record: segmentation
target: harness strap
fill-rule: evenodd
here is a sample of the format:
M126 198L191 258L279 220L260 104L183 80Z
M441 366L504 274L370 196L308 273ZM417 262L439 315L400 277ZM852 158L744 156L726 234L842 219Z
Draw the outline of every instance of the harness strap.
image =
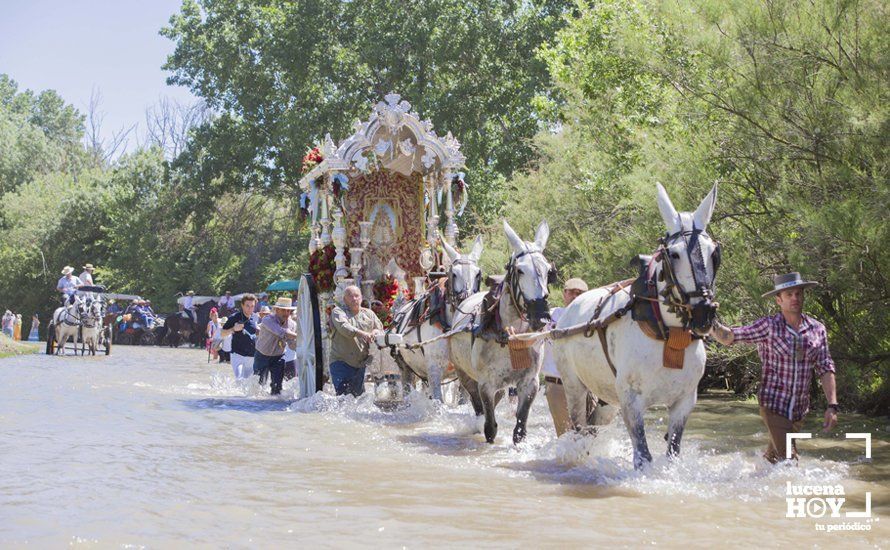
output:
M611 359L609 351L608 346L606 335L607 326L601 326L597 327L597 331L604 354L606 358L608 364L610 368L613 373L613 375L617 377L617 371Z

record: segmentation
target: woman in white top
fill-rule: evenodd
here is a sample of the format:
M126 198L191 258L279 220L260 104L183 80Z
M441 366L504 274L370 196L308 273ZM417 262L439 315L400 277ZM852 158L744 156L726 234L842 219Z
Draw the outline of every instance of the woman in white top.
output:
M207 338L206 345L210 356L214 359L218 359L218 353L214 344L220 339L221 328L221 324L219 320L218 313L216 308L211 308L209 315L209 320L206 329L206 334Z

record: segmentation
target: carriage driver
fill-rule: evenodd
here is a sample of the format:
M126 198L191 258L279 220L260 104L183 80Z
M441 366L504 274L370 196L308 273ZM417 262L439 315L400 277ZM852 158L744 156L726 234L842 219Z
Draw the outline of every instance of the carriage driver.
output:
M61 292L63 304L73 304L75 299L75 292L84 284L81 279L73 275L74 268L70 266L65 266L61 272L63 276L58 281L57 286L57 290Z
M756 344L762 365L760 389L758 396L761 416L769 432L769 443L763 457L773 464L786 459L786 433L800 432L803 419L808 411L810 386L813 372L819 377L828 404L824 416L823 431L829 431L836 425L838 409L835 379L835 366L829 352L826 328L822 323L802 313L805 288L817 286L817 282L805 281L795 272L774 277L774 289L764 294L764 298L774 296L781 313L758 319L751 325L729 328L716 321L710 335L725 346L739 343ZM791 459L797 460L796 445L792 442Z

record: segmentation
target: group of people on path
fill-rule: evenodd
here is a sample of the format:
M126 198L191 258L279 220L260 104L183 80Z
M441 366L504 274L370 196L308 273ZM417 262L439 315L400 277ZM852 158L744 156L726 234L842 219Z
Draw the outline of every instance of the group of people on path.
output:
M21 313L15 313L7 309L4 313L0 322L0 327L2 327L2 333L11 339L18 341L22 340L23 321ZM28 337L28 341L35 342L39 341L38 331L39 325L39 321L37 313L32 316L31 325Z

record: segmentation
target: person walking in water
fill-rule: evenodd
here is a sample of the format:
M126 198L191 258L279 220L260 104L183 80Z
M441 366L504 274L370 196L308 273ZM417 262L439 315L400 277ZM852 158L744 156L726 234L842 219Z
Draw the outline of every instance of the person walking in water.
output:
M344 291L344 307L336 306L331 313L332 334L329 366L333 385L337 395L351 394L357 397L364 393L364 381L366 368L373 360L371 353L371 344L383 328L378 316L370 309L361 307L362 298L360 289L356 286L349 286Z
M221 330L222 330L217 310L215 307L210 309L208 323L206 329L206 346L209 356L208 361L211 359L218 359L218 351L216 347L216 343L221 340Z
M284 361L283 356L288 342L294 345L297 337L296 324L290 315L295 308L290 299L282 297L277 300L273 306L273 313L264 318L257 333L256 344L256 351L254 357L254 373L260 377L260 384L264 383L266 378L271 374L271 395L277 395L281 394L284 372Z
M780 313L761 318L750 325L730 328L716 322L710 335L723 345L756 344L762 367L760 389L758 396L761 416L769 432L769 442L763 457L773 464L789 457L796 461L798 455L794 441L789 455L786 448L786 434L800 431L803 420L809 409L809 396L813 372L819 379L828 404L824 414L823 431L830 431L837 424L838 404L836 394L835 365L829 352L827 332L823 324L803 313L805 290L819 284L811 281L804 281L797 272L774 277L774 289L762 295L766 298L774 296Z
M241 310L229 315L225 323L222 327L221 337L226 338L231 335L231 364L236 379L246 379L253 375L254 367L255 346L257 335L257 323L258 319L254 312L257 300L253 294L245 294L241 300Z
M545 341L545 351L542 369L545 385L545 395L556 432L557 437L572 429L572 425L570 417L562 378L553 357L552 342ZM551 310L552 327L554 327L565 309L576 298L589 289L587 283L579 278L571 278L566 281L563 288L564 307L556 307Z

